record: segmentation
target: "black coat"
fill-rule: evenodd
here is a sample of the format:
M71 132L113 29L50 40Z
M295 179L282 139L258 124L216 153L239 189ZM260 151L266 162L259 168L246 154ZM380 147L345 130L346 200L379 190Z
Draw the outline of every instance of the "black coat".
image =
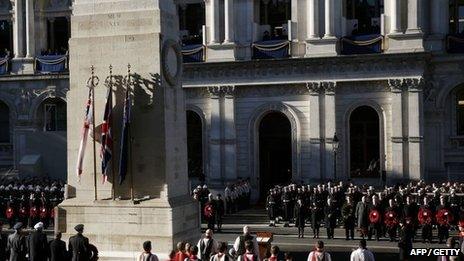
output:
M15 232L16 233L12 234L8 237L7 248L9 252L10 250L10 256L9 261L26 261L27 246L26 242L26 238L22 235Z
M42 231L34 230L30 235L28 239L29 259L31 261L47 261L48 255L48 243L46 235Z
M295 222L295 226L301 228L305 227L306 215L306 207L303 205L295 204L294 210Z
M2 261L6 260L8 256L7 255L7 250L6 252L7 247L8 237L6 235L2 234L0 236L0 260Z
M59 261L63 260L65 261L69 259L69 257L66 248L66 244L65 242L61 240L56 239L49 242L50 251L50 261Z
M321 209L316 206L312 206L311 211L311 225L313 229L317 229L320 227L320 223L321 217L320 219L321 213Z
M341 214L342 214L343 221L345 229L346 228L354 228L355 221L354 214L354 205L352 204L345 203L342 208Z
M330 205L326 205L324 208L325 222L325 227L328 228L335 228L336 224L337 216L337 209L334 205L328 206Z
M70 237L68 247L69 253L72 254L72 261L89 261L90 257L89 240L81 234L77 234L77 235Z

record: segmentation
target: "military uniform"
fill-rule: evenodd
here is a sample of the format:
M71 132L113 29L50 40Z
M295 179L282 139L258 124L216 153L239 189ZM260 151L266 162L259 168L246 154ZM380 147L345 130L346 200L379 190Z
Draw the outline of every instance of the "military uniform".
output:
M370 218L372 211L377 211L379 215L377 221L373 223L373 220L369 219L368 237L368 241L372 239L372 235L375 234L375 237L378 242L382 233L382 221L383 211L380 205L378 204L371 204L369 208L369 216Z
M9 261L26 261L27 247L26 238L18 231L13 234L11 234L8 238L7 247L7 251L11 252L10 253L10 256Z
M334 238L334 229L336 226L337 215L336 217L337 210L336 207L333 205L327 205L324 207L325 221L325 227L327 231L327 238L329 239Z
M349 238L354 239L355 216L354 213L355 211L353 203L347 204L349 203L345 202L342 207L341 216L342 214L343 221L343 225L345 229L345 232L346 240L349 240Z
M266 207L269 220L269 226L275 226L276 213L275 212L276 204L273 193L270 193L267 198L266 201Z
M306 207L305 205L296 203L294 208L295 224L295 225L298 229L298 237L301 238L299 237L303 238L304 236L304 230L306 218Z
M311 208L311 225L313 232L313 238L319 238L320 222L321 210L315 201L314 203L313 201Z
M69 242L68 248L70 253L72 256L72 261L89 261L90 259L90 255L89 242L88 238L79 233L79 234L70 237Z

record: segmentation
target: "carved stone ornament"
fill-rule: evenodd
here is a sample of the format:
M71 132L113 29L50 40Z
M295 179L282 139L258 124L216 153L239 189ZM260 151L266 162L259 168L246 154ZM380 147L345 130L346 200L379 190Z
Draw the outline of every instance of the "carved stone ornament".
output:
M424 86L424 79L421 77L417 77L419 78L405 78L403 82L403 83L408 90L412 92L416 91L422 91Z
M165 78L169 85L174 86L179 85L182 68L182 59L181 50L178 42L169 39L164 42L162 52L162 68L163 74Z
M392 92L402 92L403 88L403 80L401 79L388 79L388 83Z
M321 92L321 84L318 82L309 82L307 83L306 84L307 90L308 90L310 95L319 95Z
M209 93L212 99L213 98L219 98L219 97L221 94L221 90L220 86L209 86L211 87L207 87Z
M321 82L321 85L327 95L331 95L335 94L336 82Z

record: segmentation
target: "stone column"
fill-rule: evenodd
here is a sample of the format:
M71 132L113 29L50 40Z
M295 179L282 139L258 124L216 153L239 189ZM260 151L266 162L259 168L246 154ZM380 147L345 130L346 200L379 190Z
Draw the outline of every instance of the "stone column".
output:
M27 50L26 57L31 58L35 57L35 23L34 4L34 0L25 0L26 2L26 34Z
M408 78L404 79L404 84L407 89L408 87L408 159L409 179L418 180L423 177L423 101L423 91L424 81L422 77L417 78Z
M221 181L222 166L221 137L222 137L221 132L221 88L217 86L207 88L210 94L211 114L211 120L209 143L209 176L207 176L207 180L212 183L216 183Z
M308 82L306 85L309 92L309 106L310 110L309 121L310 152L311 157L310 176L310 181L319 180L322 178L321 171L321 137L320 106L321 106L320 102L321 86L320 82Z
M334 13L334 0L325 0L325 31L324 38L333 38L334 36L334 24L335 20Z
M421 0L408 0L407 24L407 29L406 33L422 33L422 20L421 18L423 9L422 4L425 1Z
M225 38L224 43L233 43L234 41L234 1L232 0L224 0L224 5L225 23Z
M24 57L25 54L24 49L24 28L23 23L24 25L23 3L24 0L16 0L14 7L15 16L14 17L13 22L14 20L13 27L13 50L14 56L15 58L19 58Z
M209 43L214 44L220 43L219 42L219 37L220 39L219 32L220 34L219 27L219 18L220 20L219 13L219 0L205 0L205 1L210 3L210 22L209 29L210 33L209 37L210 37Z
M391 19L391 25L390 32L393 33L400 33L402 32L401 23L401 0L391 0L391 16L390 21Z
M325 130L324 134L325 140L325 148L324 152L325 158L325 174L324 178L328 179L330 178L334 178L333 159L333 137L336 131L336 126L335 103L335 94L336 82L322 82L321 85L324 90L324 122ZM338 179L341 176L337 175Z
M48 18L49 24L49 41L50 39L49 48L53 51L55 48L55 18Z
M403 88L403 79L391 79L388 81L391 91L391 128L392 132L391 135L392 157L391 159L392 163L392 170L391 179L399 179L406 178L404 174L406 173L404 167L404 144L405 140L403 132L403 94L402 96Z
M235 99L234 95L235 91L235 86L222 86L221 88L224 95L224 106L223 120L224 146L224 153L225 175L225 181L235 181L237 177L236 168L236 140L235 117Z
M307 39L311 39L318 38L320 37L319 32L319 3L318 5L319 0L307 0L307 13L306 17L307 21Z

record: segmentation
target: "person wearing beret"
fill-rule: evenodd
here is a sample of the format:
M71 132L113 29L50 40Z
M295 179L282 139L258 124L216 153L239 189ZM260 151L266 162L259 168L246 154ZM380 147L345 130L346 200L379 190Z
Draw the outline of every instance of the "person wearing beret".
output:
M31 234L28 239L29 259L31 261L47 261L48 257L48 243L46 234L43 232L43 228L44 224L42 222L38 222L35 226L34 224L34 230Z
M69 238L68 250L69 252L72 256L72 261L89 261L90 259L90 253L89 242L88 238L83 236L84 226L85 225L80 224L75 226L75 230L77 231L77 234Z
M7 246L7 252L8 250L10 252L10 256L9 261L26 261L27 247L26 242L26 238L22 234L21 232L23 225L20 221L13 226L13 229L16 231L8 237Z

